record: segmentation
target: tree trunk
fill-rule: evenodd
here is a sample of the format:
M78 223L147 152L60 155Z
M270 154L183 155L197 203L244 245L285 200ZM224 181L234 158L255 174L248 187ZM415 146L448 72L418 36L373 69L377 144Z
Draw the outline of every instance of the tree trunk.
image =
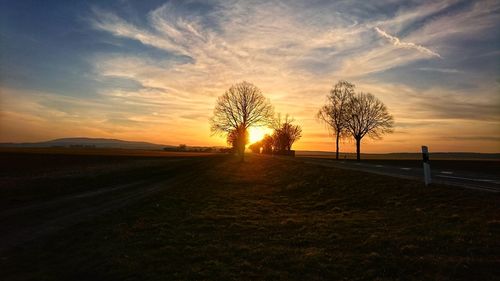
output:
M357 159L358 163L360 160L360 148L361 138L356 138L356 145Z
M243 143L242 145L240 144L238 148L239 152L240 162L244 162L244 154L245 150L245 146Z
M337 133L336 138L336 160L339 160L339 137Z

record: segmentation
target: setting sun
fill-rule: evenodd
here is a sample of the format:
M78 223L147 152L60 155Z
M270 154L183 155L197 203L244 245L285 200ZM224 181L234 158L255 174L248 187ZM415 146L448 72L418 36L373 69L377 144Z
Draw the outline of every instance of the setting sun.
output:
M268 128L264 127L250 127L248 131L249 131L249 144L255 143L256 142L262 140L265 135L267 134L271 135L272 134L272 130Z

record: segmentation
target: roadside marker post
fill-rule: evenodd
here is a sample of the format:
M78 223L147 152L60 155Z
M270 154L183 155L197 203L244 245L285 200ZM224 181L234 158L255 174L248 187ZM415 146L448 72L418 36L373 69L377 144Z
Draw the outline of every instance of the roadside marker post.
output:
M423 167L424 175L424 180L425 186L429 186L427 185L431 184L431 173L429 161L429 156L428 147L426 146L422 146Z

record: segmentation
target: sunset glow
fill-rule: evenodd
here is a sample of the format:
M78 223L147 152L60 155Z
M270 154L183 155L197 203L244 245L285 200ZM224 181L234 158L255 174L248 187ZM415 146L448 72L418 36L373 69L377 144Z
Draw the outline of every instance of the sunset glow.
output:
M54 2L36 1L7 1L1 7L0 80L0 142L26 142L78 136L112 138L177 145L225 146L225 136L212 136L208 122L217 98L232 85L245 80L259 87L278 112L292 115L303 130L303 136L293 147L298 150L334 150L334 143L326 128L315 117L333 84L342 78L354 83L360 91L371 92L386 104L395 121L394 134L384 136L383 141L363 140L364 152L417 152L424 143L433 151L459 151L500 152L500 95L499 80L500 34L498 30L500 1L419 1L406 3L397 1L322 1L312 3L308 1L275 2L271 1L124 1L113 3L109 1ZM250 142L258 140L266 133L264 129L251 128ZM353 141L345 141L341 151L354 152Z
M266 134L270 135L272 134L272 130L268 128L264 127L250 127L248 131L249 131L249 143L254 143L263 139L263 138Z

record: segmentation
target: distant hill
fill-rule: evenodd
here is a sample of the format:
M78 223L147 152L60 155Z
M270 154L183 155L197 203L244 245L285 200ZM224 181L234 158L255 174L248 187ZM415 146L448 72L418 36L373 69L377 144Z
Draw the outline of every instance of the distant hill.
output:
M156 144L147 142L129 141L121 140L117 139L95 138L78 137L76 138L64 138L47 141L43 142L21 143L0 143L0 147L25 147L29 148L40 147L72 147L95 148L110 148L133 149L160 150L167 148L174 148L177 146Z

